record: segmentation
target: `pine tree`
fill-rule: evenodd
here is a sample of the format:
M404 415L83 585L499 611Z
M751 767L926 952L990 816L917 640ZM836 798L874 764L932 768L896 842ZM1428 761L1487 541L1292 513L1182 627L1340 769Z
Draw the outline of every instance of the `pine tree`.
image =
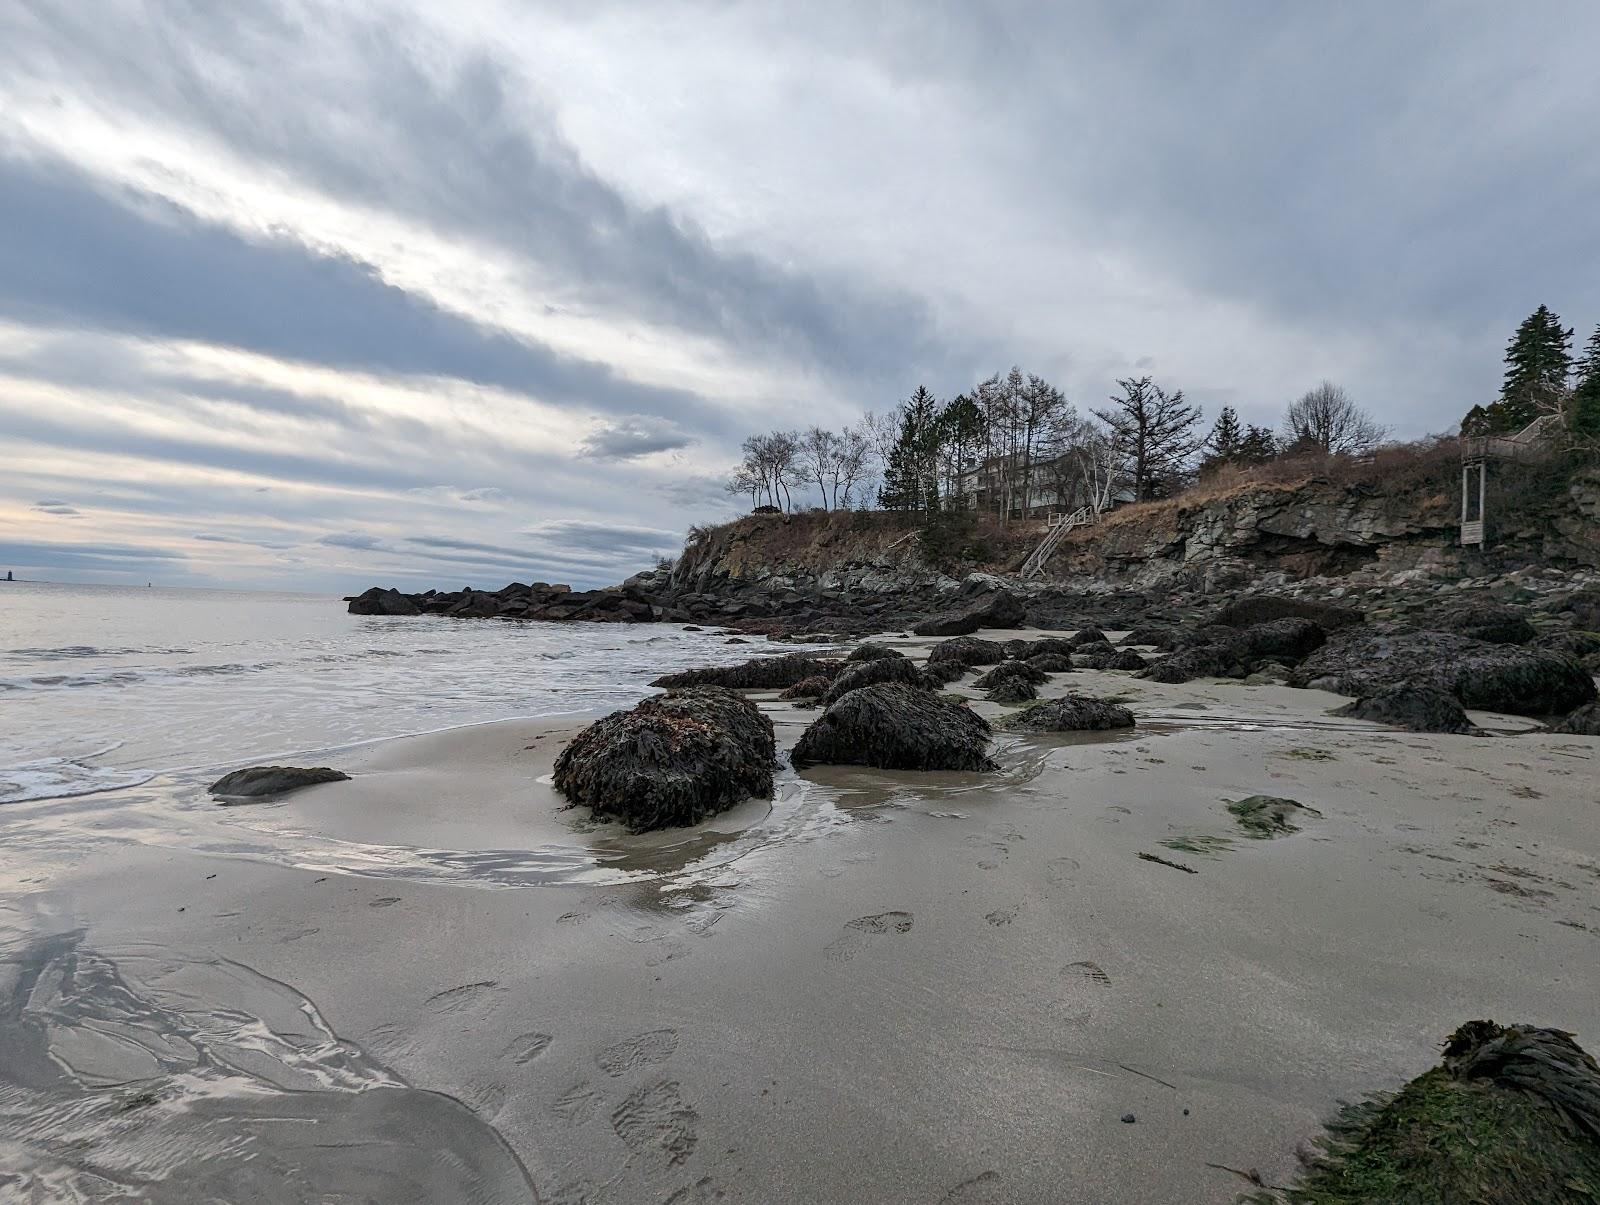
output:
M1277 455L1278 449L1276 437L1270 428L1250 424L1241 440L1237 458L1238 462L1245 465L1263 464L1271 460Z
M1570 345L1574 330L1561 327L1560 317L1543 304L1521 324L1508 344L1504 360L1507 366L1499 402L1485 409L1493 431L1516 431L1532 422L1547 408L1550 399L1559 397L1565 391L1572 366Z
M1572 434L1587 439L1600 438L1600 325L1598 325L1586 344L1584 352L1577 366L1578 383L1570 402L1568 428Z
M938 464L940 444L939 403L932 393L920 385L910 398L899 407L900 428L897 438L886 459L883 484L880 490L880 502L885 509L918 512L939 510Z
M1162 496L1177 487L1193 454L1203 446L1206 439L1193 431L1203 417L1200 408L1186 404L1182 390L1168 394L1147 377L1117 380L1123 395L1110 398L1115 408L1093 412L1109 429L1113 445L1128 465L1136 500L1143 501Z
M1233 459L1237 454L1243 438L1243 432L1234 409L1230 406L1223 407L1207 441L1212 456L1224 461Z

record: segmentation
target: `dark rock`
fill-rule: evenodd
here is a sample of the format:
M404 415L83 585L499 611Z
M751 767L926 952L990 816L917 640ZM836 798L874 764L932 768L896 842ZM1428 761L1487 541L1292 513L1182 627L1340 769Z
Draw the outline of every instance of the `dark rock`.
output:
M1025 612L1023 604L1013 595L1006 591L997 591L961 609L940 613L914 626L913 633L923 636L963 636L984 628L1016 628L1023 623Z
M855 648L846 658L846 662L856 662L896 658L901 658L905 655L898 650L877 644L865 643Z
M986 754L991 728L980 716L929 691L899 683L885 683L861 687L838 699L803 733L791 756L797 769L814 764L859 764L889 769L954 770L991 770L996 767Z
M990 689L985 696L989 701L1001 704L1012 705L1030 701L1037 698L1037 691L1034 685L1022 678L1008 677Z
M1462 734L1477 731L1459 702L1453 695L1429 686L1400 685L1389 687L1333 710L1332 715L1370 721L1418 732Z
M1232 627L1245 627L1287 618L1310 619L1329 632L1365 622L1363 613L1347 607L1268 595L1250 595L1231 602L1219 610L1213 620L1215 624Z
M1600 703L1592 703L1576 709L1551 727L1552 732L1575 735L1600 736Z
M977 637L963 637L944 641L932 648L928 658L930 664L951 661L970 666L990 665L997 664L1005 659L1004 649L999 643Z
M1479 604L1450 612L1433 620L1430 626L1474 639L1496 644L1523 645L1535 639L1537 632L1521 611L1513 607L1490 604Z
M808 677L819 676L831 679L840 671L842 662L821 659L804 654L794 653L776 656L762 657L731 666L697 668L663 676L649 684L656 687L677 688L701 685L713 685L736 689L767 689L786 688Z
M1239 636L1239 643L1231 646L1239 649L1243 655L1251 657L1271 657L1299 661L1327 643L1327 631L1315 621L1302 618L1289 617L1248 626Z
M1076 667L1098 670L1108 670L1120 654L1110 643L1092 643L1081 647L1071 660Z
M349 600L348 612L355 615L412 616L422 614L422 609L409 597L396 590L374 587Z
M930 662L923 668L923 680L936 689L964 677L971 669L961 662L952 659L938 662Z
M1201 645L1171 653L1161 658L1148 667L1145 675L1149 680L1165 683L1182 683L1205 677L1243 677L1249 670L1233 649L1216 645Z
M1566 630L1541 635L1532 642L1533 647L1562 653L1582 659L1600 654L1600 635L1593 632L1578 630Z
M1121 1121L1126 1124L1132 1124L1136 1123L1136 1116L1132 1113L1126 1113L1121 1116Z
M849 691L876 683L897 682L919 687L925 686L920 668L903 656L859 662L848 666L835 677L821 700L823 706L828 706Z
M1104 632L1095 627L1086 627L1076 632L1070 639L1070 644L1081 651L1084 646L1109 642Z
M1070 656L1056 653L1046 653L1033 655L1027 659L1027 664L1047 674L1074 672L1075 667Z
M1130 630L1122 642L1125 645L1147 646L1162 650L1170 648L1173 642L1173 632L1168 628L1146 625L1141 625Z
M349 776L342 772L326 767L304 768L300 767L256 766L233 771L212 783L208 789L212 795L233 798L255 798L281 794L308 786L329 782L348 780Z
M1063 638L1048 637L1032 641L1028 646L1028 651L1021 659L1045 655L1070 656L1078 650L1071 640Z
M1420 631L1395 625L1378 628L1364 626L1340 631L1301 664L1291 679L1297 685L1311 685L1358 697L1374 695L1386 687L1400 685L1428 686L1454 695L1464 707L1518 715L1543 716L1562 714L1596 699L1595 681L1580 662L1561 653L1519 646L1490 644L1449 633Z
M775 745L771 721L749 701L727 689L700 685L645 699L633 709L609 715L582 731L563 749L554 766L554 784L573 805L588 805L597 817L614 818L636 832L697 823L751 797L772 796Z
M1572 612L1576 627L1582 630L1593 632L1600 632L1600 590L1582 590L1569 595L1563 602L1563 608Z
M1033 732L1100 731L1131 727L1135 724L1133 713L1124 706L1083 696L1068 695L1058 699L1047 700L1008 718L1001 725L1008 729Z
M1113 670L1143 672L1148 667L1148 663L1145 658L1132 649L1121 649L1108 662L1106 667Z
M778 697L782 700L816 700L821 698L827 691L831 683L827 677L815 676L805 679L782 691Z
M1018 680L1034 685L1044 684L1048 679L1048 674L1024 662L1007 660L994 667L977 679L974 684L975 688L987 690L992 689L1007 681Z
M1031 654L1033 641L1018 639L1014 639L1003 642L1002 647L1007 657L1019 660L1025 660Z

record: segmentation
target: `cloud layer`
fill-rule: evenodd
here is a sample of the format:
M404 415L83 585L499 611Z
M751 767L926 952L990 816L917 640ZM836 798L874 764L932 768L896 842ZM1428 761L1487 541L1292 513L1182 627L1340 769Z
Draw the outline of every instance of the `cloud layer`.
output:
M1489 3L1299 7L1233 0L1207 5L815 5L805 11L717 4L324 2L56 4L26 0L0 14L0 313L0 566L25 576L329 589L530 579L613 582L676 544L683 528L729 511L718 480L748 430L844 421L926 384L946 394L1015 361L1052 377L1086 410L1135 366L1261 423L1316 380L1335 378L1404 435L1442 428L1496 387L1503 338L1540 301L1582 326L1600 321L1599 159L1580 153L1600 121L1599 10L1579 0L1527 12Z

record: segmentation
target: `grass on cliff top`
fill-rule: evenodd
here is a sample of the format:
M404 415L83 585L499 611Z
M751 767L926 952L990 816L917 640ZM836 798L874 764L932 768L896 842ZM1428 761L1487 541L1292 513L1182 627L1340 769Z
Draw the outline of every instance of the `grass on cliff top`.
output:
M1542 1205L1557 1202L1600 1202L1600 1145L1575 1129L1555 1107L1542 1098L1484 1081L1455 1079L1437 1067L1407 1084L1400 1092L1346 1108L1330 1126L1319 1157L1297 1185L1271 1193L1248 1195L1240 1199L1260 1205L1438 1205L1447 1201L1466 1205Z

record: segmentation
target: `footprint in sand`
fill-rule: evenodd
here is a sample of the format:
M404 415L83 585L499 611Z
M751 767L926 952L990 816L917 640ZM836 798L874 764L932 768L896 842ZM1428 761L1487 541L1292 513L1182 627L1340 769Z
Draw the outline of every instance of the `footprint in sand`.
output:
M913 926L913 913L897 910L861 917L846 923L840 936L825 948L825 957L836 962L846 962L852 959L875 937L891 932L902 934L909 932Z
M567 1090L550 1105L551 1111L569 1126L578 1127L590 1121L597 1113L602 1102L599 1094L586 1082L580 1082Z
M368 906L374 908L385 908L401 902L401 897L381 897L376 899L369 901Z
M502 1055L519 1065L525 1065L541 1055L552 1043L554 1036L539 1032L529 1032L517 1036L507 1045Z
M1079 862L1071 857L1063 856L1048 861L1045 865L1045 874L1047 882L1053 886L1063 885L1070 881L1073 875L1079 868Z
M428 998L424 1005L432 1012L443 1015L453 1015L485 1003L501 990L497 981L490 980L466 984L441 991Z
M1015 920L1020 913L1021 907L1020 903L1009 908L993 910L984 917L991 926L999 927L1009 924Z
M1070 964L1066 969L1069 973L1075 973L1080 974L1100 986L1110 986L1111 980L1105 971L1095 962L1087 960L1081 960Z
M680 1165L693 1151L697 1143L699 1114L683 1100L676 1082L662 1081L640 1089L628 1097L614 1111L611 1118L613 1129L631 1151L641 1154L656 1154L664 1157L669 1165Z
M956 1185L940 1198L939 1205L963 1205L983 1201L999 1200L1000 1175L995 1171L990 1169Z
M640 1034L602 1050L595 1056L598 1066L610 1076L619 1077L640 1068L665 1063L676 1051L679 1039L676 1029L664 1028Z
M663 1205L709 1205L726 1199L726 1193L709 1176L698 1181L694 1185L680 1189L669 1197Z

